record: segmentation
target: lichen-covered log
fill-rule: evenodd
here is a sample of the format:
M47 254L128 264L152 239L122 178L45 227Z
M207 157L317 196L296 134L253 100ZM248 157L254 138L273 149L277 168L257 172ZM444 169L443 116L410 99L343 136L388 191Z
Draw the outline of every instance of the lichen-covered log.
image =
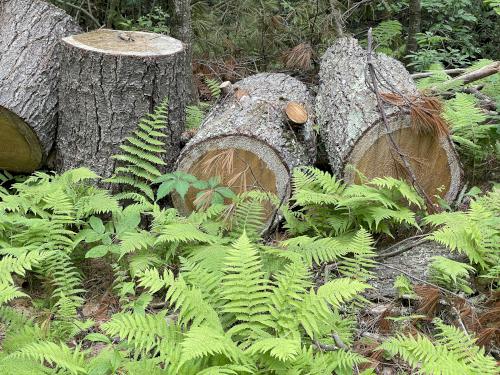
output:
M41 165L53 146L57 121L57 78L59 67L58 45L60 38L79 32L79 28L72 18L63 11L43 1L35 0L0 0L0 138L2 142L0 149L0 168L20 172L31 172Z
M60 116L58 131L56 154L56 166L59 171L81 166L87 166L103 177L109 177L114 169L115 162L111 157L119 151L119 146L136 126L141 117L153 110L165 97L169 98L169 119L165 137L166 151L163 155L167 170L171 169L180 152L180 139L184 126L184 109L186 102L187 87L184 78L184 48L180 41L163 35L140 32L124 32L102 29L97 31L64 38L62 44L63 51L59 84Z
M192 174L203 180L218 176L222 184L231 187L236 193L256 189L273 193L280 197L288 197L290 193L290 173L294 167L311 164L315 161L316 145L313 124L314 119L312 98L304 84L286 74L258 74L239 81L230 88L224 87L225 95L207 116L197 133L184 148L177 163L177 169ZM290 122L285 112L285 107L291 102L299 103L308 114L305 123L298 126ZM193 209L194 192L189 192L185 200L175 199L175 206L185 213Z
M321 136L326 148L332 170L350 183L359 179L353 167L370 179L381 176L391 176L401 178L409 178L401 160L394 156L399 152L405 156L420 186L430 198L438 194L451 202L459 192L461 180L461 168L452 143L448 135L439 135L435 132L424 131L412 125L410 113L397 106L388 103L384 104L389 126L385 126L378 108L376 95L371 88L371 79L367 67L367 53L354 38L341 38L322 56L320 72L320 84L316 104L316 110ZM418 97L419 93L410 75L400 62L382 54L377 54L373 59L377 74L380 79L380 92L396 94L411 99ZM388 134L395 142L399 150L394 150Z

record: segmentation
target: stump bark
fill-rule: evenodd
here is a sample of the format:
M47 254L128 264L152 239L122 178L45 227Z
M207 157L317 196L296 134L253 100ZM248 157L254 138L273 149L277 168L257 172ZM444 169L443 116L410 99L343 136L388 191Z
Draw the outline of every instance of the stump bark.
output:
M290 174L293 168L314 163L316 153L316 145L313 127L313 100L305 85L299 81L285 74L271 74L263 73L246 78L229 87L224 85L224 96L208 115L197 133L184 148L177 162L177 169L194 175L202 180L217 176L223 185L231 187L236 193L256 189L276 194L280 198L288 198L290 194ZM290 121L285 112L286 106L293 101L295 106L300 105L307 113L307 119L298 126ZM192 210L196 192L191 189L184 200L174 198L174 205L182 212L186 213Z
M59 69L59 59L58 46L60 38L81 31L73 19L63 11L43 1L35 0L0 0L0 137L2 144L0 151L0 168L18 172L31 172L40 166L52 148L57 124L57 77Z
M326 148L332 170L349 182L359 182L359 177L354 168L366 176L368 180L376 177L391 176L398 178L409 178L394 152L390 136L407 160L420 186L430 198L438 194L450 202L458 195L462 174L460 164L453 145L448 135L438 135L434 132L427 132L412 125L410 113L397 106L385 102L384 107L388 118L389 126L385 126L378 108L376 94L372 91L367 65L367 53L354 38L342 38L326 51L321 61L319 90L316 102L316 110L321 136ZM396 88L399 95L409 98L419 97L418 91L410 75L400 62L382 54L377 54L372 60L381 79L381 93L393 93Z
M166 151L163 155L167 170L171 169L180 152L180 139L184 126L184 111L188 89L184 77L184 47L180 41L163 35L140 32L125 32L102 29L92 32L64 38L62 44L63 51L59 84L60 118L57 141L56 166L59 171L81 166L87 166L103 177L110 177L114 169L115 163L111 156L118 153L120 144L136 126L141 117L153 110L165 97L169 98L169 118L166 133Z

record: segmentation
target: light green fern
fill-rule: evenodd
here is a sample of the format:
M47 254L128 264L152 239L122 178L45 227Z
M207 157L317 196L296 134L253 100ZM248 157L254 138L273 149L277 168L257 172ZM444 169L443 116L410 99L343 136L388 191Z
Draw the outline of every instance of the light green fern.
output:
M165 164L161 156L165 151L165 144L163 139L166 135L163 132L167 125L168 119L168 99L164 99L155 109L154 112L141 119L137 127L120 147L121 153L112 157L121 164L114 169L114 175L106 181L116 185L121 186L123 191L114 196L119 200L135 202L139 204L146 204L154 202L155 195L151 186L154 181L161 175L159 168Z

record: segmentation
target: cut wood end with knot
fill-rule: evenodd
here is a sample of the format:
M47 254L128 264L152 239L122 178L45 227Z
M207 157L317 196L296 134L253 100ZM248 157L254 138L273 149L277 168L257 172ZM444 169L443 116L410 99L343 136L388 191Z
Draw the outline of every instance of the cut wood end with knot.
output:
M302 125L306 123L308 119L308 115L307 111L302 104L292 101L286 104L284 111L287 117L290 122L297 125Z

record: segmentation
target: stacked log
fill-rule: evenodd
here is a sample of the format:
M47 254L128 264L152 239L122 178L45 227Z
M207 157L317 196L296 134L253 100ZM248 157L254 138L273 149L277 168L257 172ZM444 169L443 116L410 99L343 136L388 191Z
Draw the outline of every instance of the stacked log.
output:
M59 70L59 52L57 47L61 38L81 31L73 19L63 11L43 1L35 0L0 0L0 132L2 143L0 150L0 168L18 172L31 172L41 165L53 147L57 123L57 78Z
M151 112L165 97L169 97L168 125L165 135L166 151L163 155L167 171L171 169L180 152L180 140L184 125L184 113L188 88L184 76L184 48L181 42L168 36L142 32L125 32L102 29L92 32L64 38L62 42L62 51L61 71L59 83L59 113L60 117L57 141L56 164L59 172L76 167L87 166L103 177L110 177L116 164L111 155L119 153L119 146L136 126L141 117Z
M322 56L320 72L320 82L316 104L316 110L321 136L325 146L333 172L344 178L346 182L356 182L360 180L360 173L368 180L378 177L389 176L408 179L414 185L413 177L428 197L440 196L450 202L458 195L462 174L460 164L452 142L447 132L427 131L415 126L410 113L404 105L393 105L399 101L406 104L420 100L420 95L409 73L399 61L381 54L373 56L373 64L378 75L381 95L393 99L384 101L384 110L387 116L387 124L383 120L367 65L367 53L354 38L341 38ZM404 165L408 161L410 172Z
M177 169L194 175L202 180L217 176L221 184L228 186L238 193L255 189L273 193L284 200L290 196L290 173L296 167L313 164L317 150L313 126L313 100L306 86L299 81L285 74L271 74L263 73L246 78L233 85L226 83L222 85L223 97L209 113L197 133L184 148L177 162ZM174 203L181 212L190 212L194 206L195 192L191 190L184 199L176 199Z

